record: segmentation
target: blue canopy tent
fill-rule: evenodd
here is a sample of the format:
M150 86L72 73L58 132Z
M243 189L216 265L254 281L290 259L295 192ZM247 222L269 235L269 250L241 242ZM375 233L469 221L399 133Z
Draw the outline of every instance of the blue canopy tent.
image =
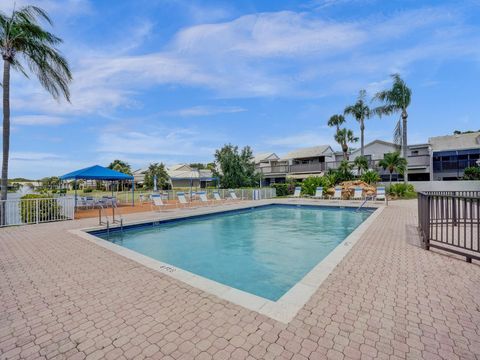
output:
M98 180L111 181L132 180L132 207L134 204L134 176L126 174L107 168L97 165L95 165L90 167L74 171L64 175L59 178L62 180L69 180L73 179L75 182L75 208L76 206L77 195L77 191L76 180Z

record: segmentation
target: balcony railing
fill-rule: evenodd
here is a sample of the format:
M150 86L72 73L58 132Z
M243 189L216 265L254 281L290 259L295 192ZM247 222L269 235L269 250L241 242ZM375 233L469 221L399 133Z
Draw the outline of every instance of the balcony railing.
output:
M306 164L295 164L290 166L290 173L297 173L316 172L320 172L325 171L327 163L308 163Z

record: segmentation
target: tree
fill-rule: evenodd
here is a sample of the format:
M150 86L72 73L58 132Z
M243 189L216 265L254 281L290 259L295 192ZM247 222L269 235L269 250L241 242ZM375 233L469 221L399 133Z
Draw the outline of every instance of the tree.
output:
M365 127L364 123L366 119L368 119L372 116L373 112L365 102L366 96L366 90L360 90L359 95L357 101L354 105L348 106L344 109L344 115L351 115L359 122L361 135L360 137L361 143L361 155L364 156L364 131Z
M352 169L354 165L348 162L348 160L342 160L339 166L336 170L339 181L348 181L354 178L352 171Z
M357 157L356 157L354 161L354 165L358 170L358 174L362 174L364 172L362 171L367 171L369 167L368 159L365 156L361 155Z
M330 127L335 127L337 132L340 130L340 125L342 125L346 121L344 116L342 115L332 115L326 124Z
M398 152L387 153L384 155L384 159L380 160L379 164L384 170L388 169L390 176L389 180L391 185L392 179L392 172L396 172L400 174L404 174L407 166L407 162L405 158L401 157L400 152L396 151Z
M148 189L154 189L154 177L157 176L157 186L161 189L168 188L169 182L169 177L167 172L163 163L151 163L148 168L144 175L145 175L144 180L144 187Z
M255 165L253 159L253 154L251 148L247 146L245 147L239 152L238 146L235 146L231 144L226 144L220 149L216 150L215 155L215 160L218 170L214 172L220 180L220 185L224 188L230 188L251 187L256 186L260 180L260 176L255 171Z
M408 115L407 110L410 104L412 91L401 78L399 74L392 74L393 82L392 89L383 91L376 94L374 98L383 103L383 105L374 109L374 112L381 117L383 115L389 115L400 112L401 116L395 128L394 135L394 142L402 145L402 152L405 162L408 156L407 151L407 121ZM406 165L404 171L404 182L408 182L408 169Z
M63 97L68 101L70 101L69 84L73 78L66 59L59 52L55 46L61 43L61 39L42 28L39 23L44 21L51 25L51 20L45 11L35 6L26 6L14 11L9 16L0 11L0 51L4 62L2 87L3 91L3 157L2 166L1 197L4 201L7 197L8 169L10 138L10 69L16 70L28 77L24 65L27 65L31 73L35 74L42 86L56 99Z
M125 174L132 175L131 167L127 162L120 160L117 159L113 161L108 165L108 168L116 171L121 172Z
M344 160L348 160L348 151L349 147L348 145L349 143L353 143L358 141L358 137L355 137L352 130L344 128L337 130L337 131L334 137L336 142L341 146L343 154Z

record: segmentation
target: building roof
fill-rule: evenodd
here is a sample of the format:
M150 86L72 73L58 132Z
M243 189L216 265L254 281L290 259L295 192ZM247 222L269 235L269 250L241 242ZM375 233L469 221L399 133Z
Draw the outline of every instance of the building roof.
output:
M469 133L462 134L433 137L428 140L431 146L433 151L452 150L460 150L465 149L480 148L480 132L475 132Z
M276 154L272 152L267 152L269 153L260 153L254 156L254 161L256 164L261 162L262 161L275 160L279 160L279 158Z
M313 157L324 156L328 154L332 154L333 152L332 148L328 145L320 145L322 146L318 146L298 149L290 152L284 157L285 159L306 158Z
M79 180L77 179L94 180L107 180L111 181L118 180L129 180L134 179L132 175L125 174L114 170L97 165L95 165L90 167L78 170L64 175L59 178L63 180L72 179Z

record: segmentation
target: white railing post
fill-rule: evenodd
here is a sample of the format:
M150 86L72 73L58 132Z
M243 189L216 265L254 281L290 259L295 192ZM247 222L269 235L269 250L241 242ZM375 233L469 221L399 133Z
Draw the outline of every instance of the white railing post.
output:
M38 225L39 221L39 199L36 199L36 222Z

